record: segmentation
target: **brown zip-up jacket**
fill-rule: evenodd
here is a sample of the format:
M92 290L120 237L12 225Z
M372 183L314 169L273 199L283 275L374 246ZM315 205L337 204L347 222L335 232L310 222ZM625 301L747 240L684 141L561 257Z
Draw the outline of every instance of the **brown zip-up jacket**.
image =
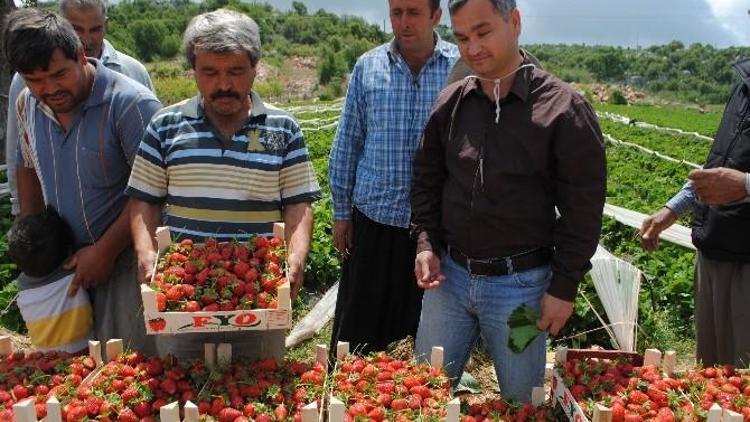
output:
M439 252L448 244L472 258L500 258L543 247L554 248L555 252L551 263L553 276L547 293L564 300L573 301L579 284L588 270L599 239L606 188L606 163L603 139L593 108L568 85L539 68L524 68L517 73L509 94L500 101L501 109L499 123L495 123L495 101L485 96L477 79L462 80L449 85L440 95L426 126L423 138L415 158L411 197L412 213L412 230L418 242L417 252L428 250Z

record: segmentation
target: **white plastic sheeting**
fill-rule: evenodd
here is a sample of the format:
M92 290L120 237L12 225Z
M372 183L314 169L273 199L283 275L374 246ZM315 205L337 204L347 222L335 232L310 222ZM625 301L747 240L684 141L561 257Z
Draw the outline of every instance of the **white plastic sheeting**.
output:
M637 335L637 329L638 301L642 277L642 272L630 263L618 258L599 245L596 253L591 261L592 265L591 276L599 298L605 310L609 323L604 326L619 349L626 351L635 351Z

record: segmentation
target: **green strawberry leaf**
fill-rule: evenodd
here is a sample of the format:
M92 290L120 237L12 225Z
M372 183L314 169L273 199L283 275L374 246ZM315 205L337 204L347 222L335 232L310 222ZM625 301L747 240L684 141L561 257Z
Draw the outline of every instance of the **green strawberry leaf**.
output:
M538 313L526 305L522 305L515 309L508 319L508 324L510 331L508 346L515 353L522 353L538 335L542 333L537 327L536 324L539 317Z

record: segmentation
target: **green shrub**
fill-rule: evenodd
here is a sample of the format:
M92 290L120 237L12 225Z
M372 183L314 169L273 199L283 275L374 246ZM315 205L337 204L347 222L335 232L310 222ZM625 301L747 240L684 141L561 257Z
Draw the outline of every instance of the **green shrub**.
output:
M619 105L627 105L628 103L627 99L623 93L623 92L617 89L611 92L609 98L609 102L610 104Z

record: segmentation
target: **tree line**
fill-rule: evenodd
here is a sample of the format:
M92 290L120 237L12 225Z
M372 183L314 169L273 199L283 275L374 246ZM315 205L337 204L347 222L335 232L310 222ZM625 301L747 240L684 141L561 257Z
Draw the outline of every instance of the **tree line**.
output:
M174 59L180 53L182 33L192 16L222 7L230 8L247 14L256 20L261 30L264 60L280 67L287 56L317 57L320 86L330 86L329 96L340 95L345 77L361 54L391 38L379 25L371 24L357 16L340 16L323 10L309 11L302 1L294 1L290 10L282 11L263 1L209 0L198 3L188 0L125 0L109 7L108 38L117 48L146 62ZM738 78L730 64L738 57L750 54L750 47L716 48L710 45L697 43L687 46L675 40L670 44L641 48L601 46L537 44L524 46L542 62L546 69L568 82L588 83L599 82L633 85L637 88L674 99L703 104L720 104L724 102L731 86ZM437 30L445 39L454 40L448 27L441 25ZM56 7L56 3L45 3L40 6ZM26 0L24 4L33 5L34 0Z

